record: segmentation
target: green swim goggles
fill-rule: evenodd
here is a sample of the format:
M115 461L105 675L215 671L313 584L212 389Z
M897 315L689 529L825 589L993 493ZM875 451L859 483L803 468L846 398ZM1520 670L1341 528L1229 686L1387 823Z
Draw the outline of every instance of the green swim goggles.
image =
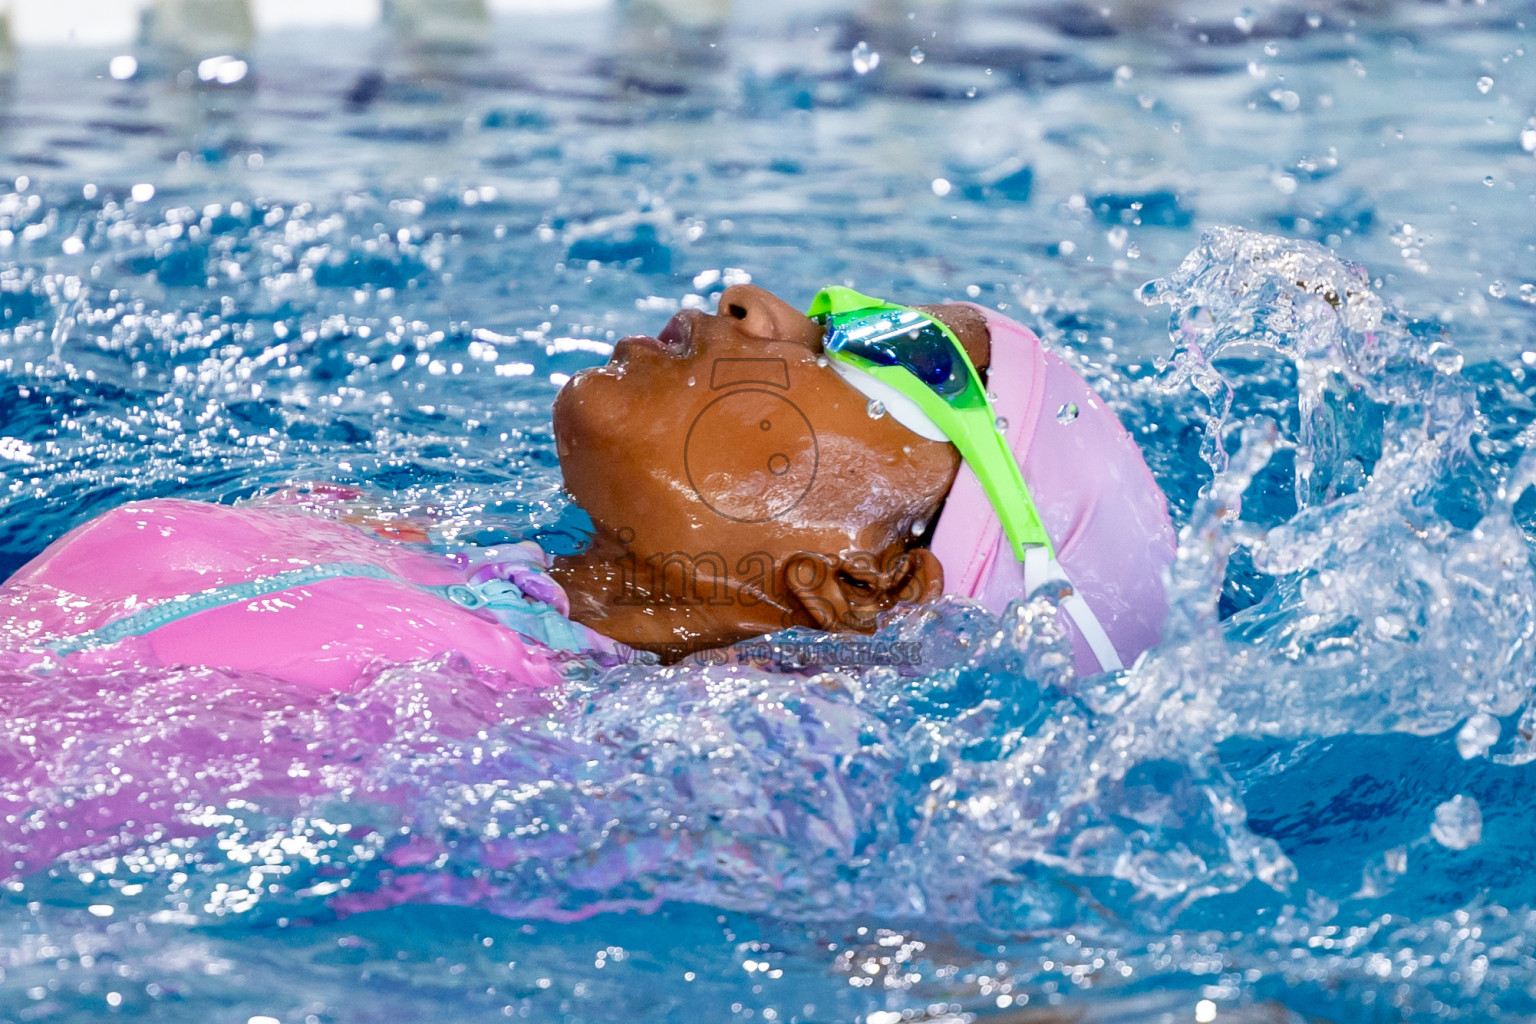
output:
M921 311L835 286L822 289L814 298L806 314L826 327L822 345L835 370L865 395L883 404L887 412L906 427L931 440L952 442L980 481L1010 541L1015 556L1023 563L1030 548L1043 548L1054 561L1052 545L978 373L952 329Z

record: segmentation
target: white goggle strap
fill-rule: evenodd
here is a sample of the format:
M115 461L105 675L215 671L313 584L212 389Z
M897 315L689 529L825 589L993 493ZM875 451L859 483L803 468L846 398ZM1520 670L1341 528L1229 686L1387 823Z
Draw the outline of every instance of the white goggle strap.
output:
M907 429L931 441L948 443L950 439L918 405L915 401L892 386L857 367L837 359L831 359L831 366L846 382L872 400L879 401L891 417Z
M1052 581L1066 583L1071 590L1059 601L1059 607L1068 614L1089 646L1102 671L1115 671L1124 668L1123 663L1100 621L1079 591L1071 582L1064 569L1044 546L1035 546L1028 550L1024 563L1026 593L1032 593L1047 582Z

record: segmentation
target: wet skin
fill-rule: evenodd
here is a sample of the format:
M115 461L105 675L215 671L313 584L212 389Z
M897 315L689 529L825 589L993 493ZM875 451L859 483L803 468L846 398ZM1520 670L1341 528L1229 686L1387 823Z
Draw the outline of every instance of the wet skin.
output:
M570 596L572 618L626 644L676 656L701 647L720 646L794 625L838 631L870 631L879 613L902 601L929 601L943 592L943 568L915 539L937 515L960 462L954 446L922 439L887 416L871 416L868 399L838 376L821 354L822 327L761 287L738 285L723 292L715 315L688 309L674 316L657 336L622 339L606 365L580 372L561 390L554 407L554 431L567 491L596 526L592 545L580 555L558 559L553 571ZM926 307L952 327L979 366L987 364L988 342L984 319L968 306Z

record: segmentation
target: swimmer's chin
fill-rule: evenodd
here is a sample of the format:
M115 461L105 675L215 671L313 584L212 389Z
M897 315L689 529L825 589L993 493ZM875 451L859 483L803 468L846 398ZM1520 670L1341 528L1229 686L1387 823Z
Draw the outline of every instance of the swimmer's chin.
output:
M665 350L665 344L647 336L631 336L619 340L606 363L579 370L563 385L557 397L557 403L569 395L577 395L594 381L605 379L621 379L632 362L639 358L655 358Z
M630 406L620 398L622 385L628 369L624 362L615 358L603 365L585 368L572 375L556 395L551 411L552 428L556 441L556 453L564 471L568 459L573 453L606 450L605 441L630 433L634 424L625 425L625 410Z

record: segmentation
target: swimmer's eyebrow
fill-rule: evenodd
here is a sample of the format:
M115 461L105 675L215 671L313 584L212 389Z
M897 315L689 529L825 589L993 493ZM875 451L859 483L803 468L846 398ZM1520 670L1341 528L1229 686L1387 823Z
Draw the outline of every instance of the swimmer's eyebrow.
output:
M747 382L762 383L785 390L789 389L787 364L783 359L739 358L719 358L714 361L711 379L711 389L716 390Z

